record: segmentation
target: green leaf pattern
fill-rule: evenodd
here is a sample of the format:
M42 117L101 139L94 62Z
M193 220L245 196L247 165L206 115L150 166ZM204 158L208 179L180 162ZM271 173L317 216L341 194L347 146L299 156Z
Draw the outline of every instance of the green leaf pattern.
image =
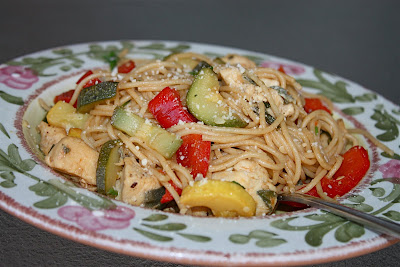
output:
M22 98L20 97L16 97L9 94L3 91L0 91L0 98L1 98L5 101L9 103L19 105L23 105L24 103Z
M384 133L378 135L377 138L382 141L392 141L397 139L399 135L399 130L397 125L400 125L400 121L391 115L384 109L382 105L377 105L374 110L374 114L370 118L376 121L375 127L384 131Z
M277 234L268 231L262 230L252 230L248 235L238 234L234 234L230 235L229 239L232 243L239 244L247 244L251 239L255 239L255 245L261 248L274 247L288 242L286 240L281 238L277 238Z
M304 87L313 88L319 90L321 94L332 100L333 102L342 103L353 103L356 101L354 97L347 92L347 84L342 81L338 81L334 83L325 78L322 71L314 68L314 74L318 81L313 80L299 79L296 80Z
M173 53L176 52L182 52L190 48L190 46L185 44L180 44L169 47L163 43L155 43L148 45L135 47L135 45L131 42L122 41L119 46L115 45L107 45L103 46L98 44L91 44L88 51L78 52L73 52L73 50L66 48L62 48L53 50L54 57L46 57L40 56L35 58L31 57L25 57L18 61L15 60L7 62L8 65L24 66L29 68L34 71L36 75L44 77L56 75L56 72L52 72L48 71L54 66L58 66L60 70L64 72L83 67L84 61L81 57L85 55L91 59L100 61L109 64L112 69L116 64L115 57L124 50L127 50L131 52L151 55L156 59L161 59L166 55L159 52L161 51ZM0 91L0 96L7 101L19 102L19 99L14 99Z
M175 233L180 236L191 241L198 242L208 242L213 239L209 237L204 235L185 233L180 232L184 230L188 227L182 223L173 223L171 222L159 224L154 224L163 221L170 219L167 215L163 214L153 214L141 220L146 222L150 222L153 224L147 223L141 223L142 226L151 229L149 230L144 230L140 228L134 227L133 230L150 239L163 242L173 241L174 239L173 237L167 236L164 234L153 232L156 231L167 232L171 232Z

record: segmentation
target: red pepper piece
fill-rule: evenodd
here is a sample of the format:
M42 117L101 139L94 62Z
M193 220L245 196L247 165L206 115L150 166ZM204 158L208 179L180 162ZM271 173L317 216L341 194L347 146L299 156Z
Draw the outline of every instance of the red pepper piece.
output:
M305 102L304 109L307 113L310 113L316 110L324 110L331 114L333 113L324 105L320 99L316 98L305 98Z
M166 203L172 201L174 199L170 192L167 189L165 193L163 196L160 201L160 203ZM169 182L174 188L179 195L181 195L182 191L182 189L176 186L175 183L174 183L170 180Z
M69 103L70 102L75 91L76 90L72 89L68 91L60 94L61 95L57 95L54 99L54 103L57 103L59 101L63 101L67 103ZM76 104L72 105L76 108L77 106L77 102L74 103Z
M197 122L196 118L187 111L183 106L180 100L180 96L178 91L167 87L160 92L150 101L148 105L148 109L153 115L159 123L163 128L168 128L179 123L179 121L186 122Z
M209 164L209 160L211 149L211 141L202 141L202 136L199 134L191 134L182 137L183 143L177 152L177 162L186 167L191 167L191 171L192 177L196 178L200 174L204 177L206 177L208 170Z
M84 88L95 85L96 84L101 83L101 80L97 78L93 79L92 79L87 82L83 87ZM94 74L92 73L94 72L90 70L88 71L75 83L78 84L84 79L90 75Z
M280 65L280 68L279 66L278 71L282 72L282 73L286 74L286 73L282 65Z
M367 172L370 166L370 163L367 150L362 147L358 146L354 146L343 154L344 159L340 167L337 172L333 176L331 180L325 177L321 180L321 185L323 190L329 197L333 198L337 196L342 196L347 193L351 190L360 182Z
M344 159L340 167L337 172L333 176L331 180L326 177L321 179L321 185L322 189L329 197L333 198L339 196L339 197L349 192L360 182L367 172L370 166L370 162L368 156L368 152L362 147L358 146L354 146L343 154ZM319 196L315 187L309 191L305 194L313 196L318 197ZM292 202L284 202L287 204L296 207L306 207L306 205L298 203Z
M131 60L128 61L123 64L119 66L118 67L118 73L128 73L135 68L135 62Z

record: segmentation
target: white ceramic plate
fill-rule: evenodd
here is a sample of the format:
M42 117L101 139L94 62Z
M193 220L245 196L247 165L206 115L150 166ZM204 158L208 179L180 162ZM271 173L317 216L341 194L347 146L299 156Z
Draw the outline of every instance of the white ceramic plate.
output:
M393 158L387 157L369 141L364 139L372 163L369 172L357 188L342 198L341 202L375 215L391 220L400 221L400 159L400 150L398 138L400 123L400 107L355 83L296 62L268 55L226 47L191 43L163 41L117 41L66 46L40 52L18 58L0 66L0 110L1 114L0 135L0 207L10 213L45 230L82 243L120 253L159 260L196 264L219 265L294 265L327 262L356 256L380 249L394 243L394 239L377 234L331 214L312 208L301 211L258 218L223 219L219 218L196 218L135 207L103 198L96 194L74 186L44 164L38 155L35 127L23 127L24 120L35 126L44 116L44 111L39 107L38 97L50 104L55 95L72 88L77 78L90 68L108 66L103 59L112 51L116 52L128 47L130 57L161 58L172 52L192 51L215 56L233 53L249 56L260 65L275 68L283 67L288 74L294 76L307 90L327 96L335 103L335 113L356 127L366 129L398 154ZM118 209L106 209L116 205Z

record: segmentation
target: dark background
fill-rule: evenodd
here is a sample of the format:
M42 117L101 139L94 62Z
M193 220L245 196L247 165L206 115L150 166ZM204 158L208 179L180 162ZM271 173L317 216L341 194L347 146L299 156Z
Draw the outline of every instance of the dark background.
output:
M307 64L352 80L384 96L396 104L400 104L400 90L398 82L400 55L400 1L343 0L329 1L257 1L253 0L241 1L204 0L198 1L168 0L169 1L87 0L51 1L39 0L31 1L3 0L0 6L0 63L22 55L57 46L85 42L130 39L190 41L236 47L279 56ZM106 266L111 265L134 266L180 266L174 264L151 261L120 255L79 244L53 235L38 229L0 211L0 266ZM400 244L360 257L334 263L328 263L320 266L398 266L400 259Z

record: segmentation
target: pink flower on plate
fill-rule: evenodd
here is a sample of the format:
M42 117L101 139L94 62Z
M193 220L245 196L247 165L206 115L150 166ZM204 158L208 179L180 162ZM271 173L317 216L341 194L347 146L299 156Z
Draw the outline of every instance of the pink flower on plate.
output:
M266 61L261 64L261 68L262 67L277 69L283 68L284 72L289 75L299 75L305 72L305 68L299 65L297 65L282 63L271 61Z
M89 230L95 231L109 229L124 229L130 225L130 220L135 217L135 213L132 209L125 207L119 206L114 209L108 210L96 210L92 211L84 207L78 206L64 206L59 209L57 213L61 217L69 221L75 222L84 229Z
M16 89L27 89L29 88L40 79L33 73L33 71L27 68L25 68L21 66L5 66L7 67L0 68L0 82L5 84L7 86Z
M380 170L383 174L383 177L386 178L400 178L400 161L398 160L393 159L384 164L379 167L379 172Z

